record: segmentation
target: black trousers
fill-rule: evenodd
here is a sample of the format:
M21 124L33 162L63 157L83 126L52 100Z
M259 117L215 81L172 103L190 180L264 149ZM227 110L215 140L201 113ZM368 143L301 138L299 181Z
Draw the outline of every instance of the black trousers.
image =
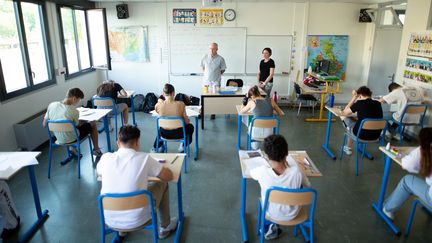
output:
M183 138L183 128L180 128L172 130L168 130L161 128L160 127L160 132L162 137L168 139L179 139ZM192 142L193 134L194 130L194 126L191 124L186 124L185 126L186 134L188 141L189 144L193 143ZM162 146L163 145L163 141L159 140L159 143L158 148ZM156 139L155 139L153 148L156 148Z

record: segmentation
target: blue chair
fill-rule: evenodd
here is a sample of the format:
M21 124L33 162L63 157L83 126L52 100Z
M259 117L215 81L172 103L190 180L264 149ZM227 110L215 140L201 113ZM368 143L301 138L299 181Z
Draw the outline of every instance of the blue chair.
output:
M352 133L352 131L345 131L341 148L340 159L341 161L343 157L343 148L344 148L347 136L355 141L356 164L356 176L358 176L358 151L361 150L362 154L362 160L364 157L366 149L366 145L372 143L380 143L384 147L384 137L387 127L387 122L384 118L378 119L373 119L369 118L364 120L360 123L359 130L357 136ZM365 140L360 138L361 132L366 130L380 130L381 134L377 139L373 140Z
M314 217L317 193L315 189L310 188L294 189L290 189L278 187L270 187L266 192L263 206L260 199L258 202L258 217L257 232L260 237L260 242L264 243L264 228L266 220L284 226L295 226L294 231L294 235L296 238L299 228L306 242L314 243ZM270 218L266 213L269 203L281 204L289 206L300 206L301 208L297 216L293 219L289 221L280 221ZM305 208L306 205L311 205L309 211L309 218ZM309 234L307 231L309 228Z
M53 148L61 146L66 146L68 155L67 159L61 163L62 166L72 159L72 154L68 147L72 147L76 148L78 157L77 160L78 178L80 178L80 168L81 152L80 147L81 143L76 126L73 121L67 120L49 120L45 122L48 134L49 140L48 171L48 178L50 178L51 169L52 153ZM63 144L58 143L58 141L54 142L51 132L66 132L75 134L76 139L74 142ZM92 144L90 137L90 134L86 137L89 141L90 155L94 165L94 160L92 152L93 151Z
M417 199L414 200L412 204L412 208L408 222L406 228L405 232L405 236L408 236L410 232L410 230L414 216L417 205L418 204L419 204L432 215L432 205L430 205L423 201L417 198Z
M253 128L264 128L273 129L273 134L279 134L280 123L280 119L279 118L275 116L271 116L271 117L253 117L249 127L249 131L247 135L247 138L246 149L249 150L251 149L251 143L254 142L260 142L264 141L264 138L253 138L252 134Z
M175 116L161 116L156 118L156 129L157 133L156 140L156 145L159 145L159 141L163 141L164 143L165 151L164 149L165 154L168 150L167 142L178 142L182 143L187 155L185 158L184 165L184 172L187 173L187 157L191 157L190 156L190 147L188 141L188 139L186 133L186 128L185 123L183 117ZM174 139L170 139L162 137L161 133L160 128L168 129L172 130L180 128L184 129L183 130L183 136L182 138Z
M115 133L116 139L117 141L118 133L118 121L117 117L119 114L117 111L115 100L110 97L101 97L95 96L93 97L92 98L92 105L94 109L96 107L101 108L112 109L112 117L114 117L115 125ZM124 125L123 116L122 112L120 112L120 118L122 126Z
M158 228L157 219L154 207L153 200L151 192L145 190L141 190L136 192L113 194L109 193L107 194L103 194L98 196L98 203L99 211L101 222L101 242L105 243L105 236L112 233L116 234L112 241L113 242L120 242L119 236L119 232L127 232L136 231L142 229L152 230L153 242L158 242ZM146 207L151 211L151 220L140 226L132 229L122 229L109 227L105 222L104 210L117 211L123 211L143 208Z
M400 136L400 145L403 145L403 137L405 129L408 126L418 126L423 129L424 123L424 119L429 105L427 104L408 104L402 113L399 121L395 120L392 116L392 121L398 125L399 125L397 131ZM409 115L413 115L413 116L417 115L420 117L418 122L414 123L409 123L403 122L404 118L407 114Z

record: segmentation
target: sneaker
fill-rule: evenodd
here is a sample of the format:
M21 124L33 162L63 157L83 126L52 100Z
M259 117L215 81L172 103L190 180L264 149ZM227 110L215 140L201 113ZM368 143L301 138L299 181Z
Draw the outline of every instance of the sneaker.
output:
M401 141L401 137L399 133L396 134L392 137L396 140Z
M178 222L178 220L176 217L172 217L169 224L167 227L160 227L159 234L159 239L164 239L168 237L172 232L176 230Z
M179 147L178 148L178 152L180 153L184 153L184 148L183 143L180 143Z
M391 140L392 136L392 134L388 131L386 131L385 136L386 140Z
M275 239L279 237L282 231L277 224L272 224L274 223L270 224L269 228L263 237L267 240Z
M348 156L352 154L352 149L350 147L346 146L344 146L343 150L346 155L348 155Z
M71 148L73 149L69 150L70 154L71 152L72 158L77 159L78 159L78 154L77 150L75 149L77 148ZM83 156L81 153L79 156L81 157L79 157L81 160Z
M17 217L17 226L15 228L9 229L4 228L2 232L0 237L3 239L6 239L17 233L20 227L20 217Z
M383 207L383 212L386 216L392 220L394 219L394 213L390 212L385 209L385 207Z
M103 154L100 149L96 150L94 148L93 153L93 155L97 156L96 157L96 158L100 158Z

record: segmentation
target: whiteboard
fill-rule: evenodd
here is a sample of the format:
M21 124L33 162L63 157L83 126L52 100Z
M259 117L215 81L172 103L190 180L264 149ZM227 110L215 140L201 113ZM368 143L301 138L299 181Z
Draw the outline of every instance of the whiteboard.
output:
M275 63L275 74L282 74L282 72L290 72L290 65L292 45L292 36L286 35L282 36L274 35L264 36L252 35L248 35L247 40L246 71L247 74L256 74L258 73L260 61L262 60L262 50L266 47L270 47L272 51L272 55L271 57Z
M202 73L202 70L200 66L201 60L205 54L209 53L209 45L214 42L218 44L219 49L217 53L224 58L227 66L226 73L239 74L245 74L246 40L246 28L191 28L171 27L169 31L170 69L170 74L193 74Z

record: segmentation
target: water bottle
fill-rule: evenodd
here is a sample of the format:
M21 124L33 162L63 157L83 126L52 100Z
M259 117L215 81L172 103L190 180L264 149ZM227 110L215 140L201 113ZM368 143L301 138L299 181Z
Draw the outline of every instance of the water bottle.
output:
M308 74L312 74L312 69L311 65L309 65L308 70Z
M276 104L278 100L277 92L275 91L272 97L273 100Z

